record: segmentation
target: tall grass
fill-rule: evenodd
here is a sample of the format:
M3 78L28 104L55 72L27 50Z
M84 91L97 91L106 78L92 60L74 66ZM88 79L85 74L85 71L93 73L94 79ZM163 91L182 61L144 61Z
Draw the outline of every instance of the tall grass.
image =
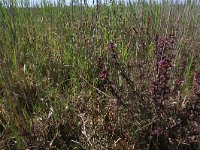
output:
M199 121L200 79L199 74L200 66L199 62L200 42L200 11L198 1L188 1L182 4L165 0L160 3L153 1L148 2L143 1L137 2L117 3L113 1L108 4L100 3L94 6L90 6L82 1L78 4L73 1L69 7L64 2L57 4L52 4L44 1L40 4L32 5L27 1L15 2L17 1L0 1L0 123L0 149L7 149L140 149L199 149Z

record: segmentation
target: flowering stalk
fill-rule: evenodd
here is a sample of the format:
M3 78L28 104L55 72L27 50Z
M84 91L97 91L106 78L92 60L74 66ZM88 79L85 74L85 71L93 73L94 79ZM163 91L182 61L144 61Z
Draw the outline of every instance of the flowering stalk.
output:
M155 50L156 56L156 79L153 83L153 99L157 108L159 108L163 107L164 101L167 99L170 92L169 82L170 80L170 69L173 67L172 63L172 59L173 57L172 52L174 40L173 36L170 36L166 38L164 38L157 36L156 39L156 52Z
M125 68L123 68L123 66L119 57L117 54L116 49L116 45L112 43L111 43L108 45L108 49L111 53L112 62L114 63L114 67L118 72L119 70L120 75L124 78L126 82L132 89L132 91L134 94L135 95L141 100L144 100L143 96L138 92L135 90L133 90L135 86L134 83L130 77L130 75L128 71L127 72Z
M103 82L107 84L109 89L113 95L117 100L117 102L123 106L133 114L134 114L130 108L129 110L129 108L123 101L119 93L119 91L117 87L109 80L109 75L108 71L104 70L100 73L99 77L101 79L99 80L105 81Z

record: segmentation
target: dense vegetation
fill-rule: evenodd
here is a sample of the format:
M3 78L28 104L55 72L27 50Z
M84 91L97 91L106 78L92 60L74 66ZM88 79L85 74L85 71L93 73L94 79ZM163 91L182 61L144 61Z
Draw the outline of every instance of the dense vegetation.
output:
M27 1L23 3L6 3L0 2L0 149L92 149L98 150L108 149L123 150L136 149L185 150L189 149L196 150L200 148L199 140L200 122L200 33L200 6L197 2L189 1L183 4L164 1L160 3L153 2L147 3L143 1L138 3L118 3L112 2L108 5L102 4L91 6L81 3L73 3L69 6L63 4L55 5L43 2L39 5L31 6Z

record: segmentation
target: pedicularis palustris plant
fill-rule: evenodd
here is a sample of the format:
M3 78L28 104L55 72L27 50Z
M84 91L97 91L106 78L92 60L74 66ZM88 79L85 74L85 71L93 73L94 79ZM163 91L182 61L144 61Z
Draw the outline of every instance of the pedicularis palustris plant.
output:
M180 91L180 87L183 86L185 80L184 75L185 63L182 63L180 67L180 76L174 84L172 84L174 79L173 73L175 66L173 63L175 58L174 52L175 36L171 35L164 37L157 35L155 39L155 76L152 83L153 87L149 87L149 91L151 91L152 99L151 106L144 106L144 108L149 108L152 110L145 110L152 115L148 115L149 119L153 119L151 125L145 131L147 136L151 137L149 148L159 149L167 146L170 147L169 145L174 143L178 140L184 139L183 141L187 142L191 140L191 136L196 135L199 128L197 124L197 119L199 112L199 91L197 87L199 86L200 78L199 71L195 71L194 79L195 89L193 97L191 97L188 105L183 108L175 108L177 107L171 99L175 98L178 91ZM116 47L112 42L108 46L108 52L110 55L110 69L101 71L99 78L104 81L105 86L109 87L111 93L117 100L121 105L128 109L131 114L134 115L134 111L132 111L130 107L126 105L123 93L120 93L118 85L108 78L113 75L111 70L113 69L118 71L117 75L122 77L129 88L126 90L130 91L142 101L146 101L142 94L139 94L139 92L134 90L135 85L131 78L130 74L126 68L122 67L122 62L119 54ZM190 130L191 131L184 135L183 134L186 130ZM192 118L194 122L189 122ZM151 98L146 100L151 101Z
M155 42L156 40L156 47L155 51L156 59L156 78L154 82L153 83L154 87L153 92L153 99L155 103L155 107L159 109L163 107L163 105L168 98L169 98L170 90L171 90L170 87L169 83L171 75L170 72L172 68L173 70L172 58L173 60L173 50L174 38L171 34L171 36L165 38L157 36L156 37Z

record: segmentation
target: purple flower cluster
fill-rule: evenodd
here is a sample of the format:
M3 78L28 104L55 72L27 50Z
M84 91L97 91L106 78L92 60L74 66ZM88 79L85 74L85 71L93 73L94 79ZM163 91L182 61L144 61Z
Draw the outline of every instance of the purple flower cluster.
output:
M180 86L184 84L185 80L182 76L181 78L179 78L177 82L177 86Z
M156 52L155 50L156 58L156 79L153 83L154 87L153 92L153 99L157 107L158 106L162 106L163 103L165 99L166 99L170 92L170 88L168 84L170 79L170 69L174 67L171 62L173 57L172 52L174 40L173 41L173 36L170 36L166 38L161 37L157 36L156 39Z
M109 76L109 72L105 70L104 70L99 74L99 78L102 80L107 80Z

